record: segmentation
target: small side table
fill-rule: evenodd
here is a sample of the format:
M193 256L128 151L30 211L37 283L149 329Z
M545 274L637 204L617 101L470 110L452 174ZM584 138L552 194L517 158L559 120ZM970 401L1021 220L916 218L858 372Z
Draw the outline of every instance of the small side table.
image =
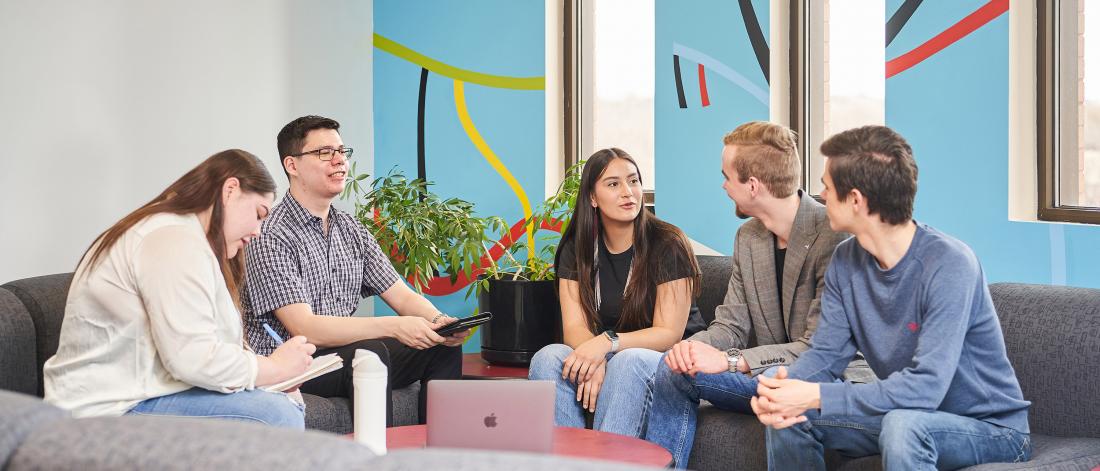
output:
M673 462L671 453L660 446L644 440L623 435L571 427L555 427L553 439L553 455L587 459L608 460L648 466L669 467ZM387 449L391 450L426 447L426 425L421 425L386 428Z
M492 365L488 363L482 358L480 353L468 353L463 355L463 362L462 367L463 379L490 379L494 380L505 379L528 379L528 368L520 367Z

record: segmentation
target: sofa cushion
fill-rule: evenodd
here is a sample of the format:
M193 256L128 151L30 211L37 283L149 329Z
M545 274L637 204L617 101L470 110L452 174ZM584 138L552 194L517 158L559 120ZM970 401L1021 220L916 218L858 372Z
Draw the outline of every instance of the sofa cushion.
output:
M26 308L34 324L36 337L36 359L37 371L41 372L44 362L56 352L69 288L72 278L72 272L24 279L13 281L2 286L19 298ZM43 385L40 377L37 386L37 395L43 396Z
M0 424L2 424L2 433L0 433L0 469L5 469L5 465L16 450L34 430L47 424L58 421L66 420L70 415L63 410L42 402L39 398L29 395L5 391L0 391Z
M306 404L305 424L307 429L319 430L339 434L353 433L353 420L350 401L346 398L338 397L324 398L309 394L302 394ZM413 425L418 423L418 396L420 388L419 382L414 382L409 387L392 391L394 426Z
M38 393L39 373L36 357L35 330L33 322L22 302L10 291L0 288L0 389L20 392L33 395Z
M122 470L127 469L190 470L194 469L259 470L289 469L318 470L328 469L344 471L352 469L370 469L370 462L376 457L368 449L348 439L317 432L275 428L258 424L212 419L140 416L119 417L70 420L50 426L40 427L27 438L9 462L8 471L40 469Z
M1032 441L1033 450L1031 460L1025 463L1009 464L990 464L965 468L970 471L1019 470L1025 469L1030 470L1057 471L1090 470L1100 466L1100 439L1088 438L1063 438L1032 434Z
M418 380L407 387L392 391L394 426L414 425L419 423L419 394L421 386Z
M1100 408L1081 405L1088 398L1097 398L1100 387L1100 337L1100 290L1095 289L1038 285L999 283L989 286L1005 338L1008 354L1026 399L1032 402L1028 417L1032 433L1056 436L1100 438Z
M326 398L304 393L302 394L305 404L305 425L307 429L317 430L340 434L352 433L353 425L349 401L345 398L336 397L332 398Z
M1039 471L1084 471L1091 470L1100 465L1100 440L1089 438L1061 438L1042 435L1032 435L1033 452L1030 460L1023 463L998 463L967 467L966 471L1034 470ZM827 456L828 469L836 471L881 470L881 465L879 455L850 460L844 459L838 455Z
M703 470L734 469L754 470L767 468L765 444L764 426L752 415L720 410L704 401L699 409L696 433L687 468Z
M732 273L733 265L733 257L725 256L696 256L700 268L702 278L701 291L696 303L704 321L708 324L714 320L716 307L722 304L727 290L729 279Z

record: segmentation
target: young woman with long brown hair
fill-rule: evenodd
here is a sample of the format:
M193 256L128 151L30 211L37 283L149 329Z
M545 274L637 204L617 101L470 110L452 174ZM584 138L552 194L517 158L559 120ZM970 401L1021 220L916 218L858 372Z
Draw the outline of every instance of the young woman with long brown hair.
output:
M131 414L218 417L303 429L303 409L284 393L272 393L255 388L284 381L306 371L315 348L302 337L292 338L268 357L255 355L244 342L237 292L243 277L243 247L259 234L260 223L271 207L276 186L260 159L242 150L226 150L212 156L180 178L150 202L137 209L98 236L80 261L70 288L57 352L44 366L45 397L48 402L71 410L76 417Z
M562 237L555 260L565 344L548 345L533 356L529 375L531 379L554 380L557 384L556 425L584 427L584 411L595 412L595 429L635 435L644 418L616 414L615 404L620 401L644 401L647 386L663 353L682 338L706 327L693 301L699 290L699 270L688 240L681 230L644 210L640 173L634 159L621 149L611 148L595 152L586 162L572 220Z

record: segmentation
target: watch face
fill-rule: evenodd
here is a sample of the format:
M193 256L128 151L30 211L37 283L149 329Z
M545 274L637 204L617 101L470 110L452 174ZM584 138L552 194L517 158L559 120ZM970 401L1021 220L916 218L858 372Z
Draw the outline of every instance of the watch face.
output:
M731 348L725 351L727 356L733 357L735 356L740 357L741 353L740 349L736 348Z

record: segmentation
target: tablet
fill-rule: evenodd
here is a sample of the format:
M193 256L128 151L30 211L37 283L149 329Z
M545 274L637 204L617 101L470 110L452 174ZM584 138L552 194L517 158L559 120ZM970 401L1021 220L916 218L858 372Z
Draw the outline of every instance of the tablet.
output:
M437 330L436 333L442 336L446 336L455 333L470 329L470 328L489 322L492 318L492 314L489 312L483 312L483 313L460 319Z

